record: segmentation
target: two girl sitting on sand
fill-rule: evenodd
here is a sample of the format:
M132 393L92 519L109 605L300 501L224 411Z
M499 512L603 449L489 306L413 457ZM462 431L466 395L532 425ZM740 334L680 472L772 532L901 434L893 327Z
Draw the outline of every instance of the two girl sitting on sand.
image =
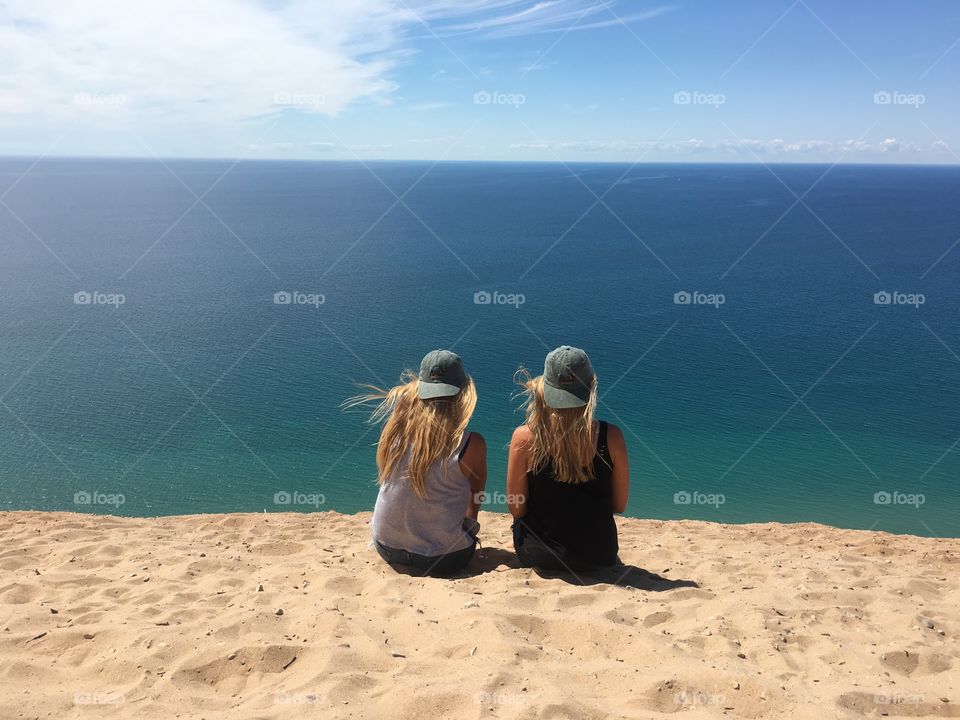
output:
M597 379L585 351L564 345L547 354L543 375L534 378L524 371L525 423L514 431L510 446L507 479L508 505L513 517L514 548L522 565L547 570L583 570L618 565L618 544L614 513L624 512L630 491L627 452L622 432L614 425L594 419ZM411 566L425 573L448 574L463 569L473 556L478 540L478 511L486 480L486 445L482 436L466 429L477 402L476 388L457 354L438 349L424 356L418 376L409 372L400 386L351 400L349 405L378 401L372 420L386 420L378 445L379 491L372 520L372 535L377 551L388 563Z

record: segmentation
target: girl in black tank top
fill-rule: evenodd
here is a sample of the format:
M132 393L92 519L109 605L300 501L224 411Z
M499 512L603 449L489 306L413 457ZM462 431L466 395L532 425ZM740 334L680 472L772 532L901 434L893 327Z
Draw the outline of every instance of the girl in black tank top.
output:
M547 355L542 376L534 377L521 368L525 422L514 431L511 441L507 473L507 502L515 521L513 528L515 550L523 566L554 570L572 570L619 565L617 531L613 514L625 511L629 498L629 462L623 436L618 427L593 419L597 403L597 379L587 354L580 348L561 346Z
M513 528L515 549L523 565L552 569L562 569L589 566L610 566L618 563L618 543L613 511L612 482L612 461L607 444L607 422L599 421L598 426L597 452L594 458L592 478L580 483L562 482L556 479L552 468L548 467L535 472L531 470L527 472L526 514L515 521Z

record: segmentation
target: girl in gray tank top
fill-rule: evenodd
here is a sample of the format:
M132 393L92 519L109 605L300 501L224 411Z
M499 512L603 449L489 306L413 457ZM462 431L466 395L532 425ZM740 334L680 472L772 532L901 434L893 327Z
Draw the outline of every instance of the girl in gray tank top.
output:
M427 574L446 574L462 569L472 558L477 542L479 507L486 479L486 449L483 437L466 429L476 404L476 392L471 378L465 373L461 359L451 351L435 350L423 357L419 374L406 373L401 384L387 391L374 390L372 394L349 400L347 406L377 401L372 421L385 420L377 451L379 492L372 520L373 545L389 564L413 566Z

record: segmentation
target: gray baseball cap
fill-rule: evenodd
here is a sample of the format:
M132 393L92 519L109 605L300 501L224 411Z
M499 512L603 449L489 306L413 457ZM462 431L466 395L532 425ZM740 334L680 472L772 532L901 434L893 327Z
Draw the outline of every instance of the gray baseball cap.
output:
M549 407L557 409L581 407L587 405L594 382L595 375L588 356L584 350L568 346L560 346L547 355L544 366L544 400Z
M429 399L455 396L467 385L467 378L461 358L451 351L439 349L429 352L422 360L418 377L418 394L421 399Z

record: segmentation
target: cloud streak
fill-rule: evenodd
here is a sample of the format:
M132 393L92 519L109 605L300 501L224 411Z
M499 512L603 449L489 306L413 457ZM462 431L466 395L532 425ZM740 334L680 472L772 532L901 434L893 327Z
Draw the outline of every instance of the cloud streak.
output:
M549 152L606 153L664 152L674 154L690 154L723 153L751 157L755 155L773 157L795 155L818 155L834 153L864 153L921 152L941 150L936 142L929 146L901 142L894 138L887 138L878 142L869 142L861 140L848 140L836 142L824 140L810 140L788 141L778 138L766 140L755 139L708 141L697 138L678 140L644 141L625 141L574 140L515 143L509 145L510 150L541 150Z
M674 6L664 5L637 12L618 14L617 2L602 2L575 0L544 0L534 3L514 0L509 2L469 3L444 7L448 20L444 22L444 12L434 4L426 4L422 9L425 18L436 18L439 22L432 27L432 31L442 37L472 33L480 34L485 37L513 37L521 35L581 31L650 20L672 10Z
M609 13L614 4L595 0L461 0L339 0L274 2L267 0L101 0L84 3L65 3L60 0L8 0L0 5L0 125L33 117L96 123L120 118L148 122L238 122L290 111L335 117L353 103L388 101L396 88L392 73L409 55L413 29L444 35L468 33L502 37L558 31L577 21L579 30L622 22ZM659 8L623 17L625 23L651 17L666 10Z

